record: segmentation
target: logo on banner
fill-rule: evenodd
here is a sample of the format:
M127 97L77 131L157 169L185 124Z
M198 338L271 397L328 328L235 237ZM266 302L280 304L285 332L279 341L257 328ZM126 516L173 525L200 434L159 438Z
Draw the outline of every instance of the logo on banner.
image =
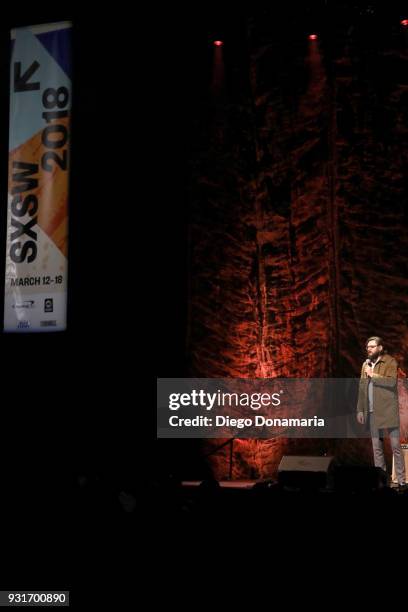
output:
M53 299L51 298L46 298L44 301L44 312L47 313L52 313L53 311Z
M18 322L17 327L19 329L26 329L30 327L30 321L24 320Z
M34 308L35 301L33 300L28 300L13 304L13 308L16 309L29 309Z

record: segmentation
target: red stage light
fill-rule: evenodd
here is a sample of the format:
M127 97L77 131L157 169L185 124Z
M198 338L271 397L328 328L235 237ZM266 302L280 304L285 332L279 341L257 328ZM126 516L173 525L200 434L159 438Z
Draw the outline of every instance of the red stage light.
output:
M310 34L309 36L309 40L317 40L318 36L317 38L317 34Z
M408 19L403 19L405 20L401 20L401 25L405 27L407 27L408 25Z
M215 40L217 41L214 41L214 46L220 47L223 46L223 41L219 40Z

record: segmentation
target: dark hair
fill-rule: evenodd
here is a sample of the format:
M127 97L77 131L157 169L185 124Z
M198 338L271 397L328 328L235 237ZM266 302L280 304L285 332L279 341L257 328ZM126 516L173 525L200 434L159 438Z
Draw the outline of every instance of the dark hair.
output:
M378 347L379 344L380 345L383 347L383 352L386 352L384 345L384 342L382 338L378 336L372 336L368 338L366 342L366 347L370 341L375 341Z

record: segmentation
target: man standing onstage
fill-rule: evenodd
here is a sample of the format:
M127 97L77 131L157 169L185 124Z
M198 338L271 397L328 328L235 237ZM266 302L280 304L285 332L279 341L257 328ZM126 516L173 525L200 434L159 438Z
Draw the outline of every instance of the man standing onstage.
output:
M386 474L386 465L383 444L384 430L388 430L390 438L399 489L402 490L406 488L405 479L405 464L400 442L399 413L397 382L397 362L385 350L383 340L376 335L367 339L366 346L368 359L362 365L357 408L357 419L360 424L367 423L370 430L375 466L381 468Z

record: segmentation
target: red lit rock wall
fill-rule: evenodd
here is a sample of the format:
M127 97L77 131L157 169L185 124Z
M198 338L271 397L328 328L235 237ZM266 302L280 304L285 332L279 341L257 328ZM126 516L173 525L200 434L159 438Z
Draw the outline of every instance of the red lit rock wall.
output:
M349 45L340 55L315 46L295 51L260 42L252 30L248 57L239 56L229 69L240 76L223 98L213 98L210 116L192 154L191 208L189 246L190 270L188 341L192 375L204 377L303 377L359 376L365 339L376 332L386 338L403 371L408 367L407 349L408 281L408 219L407 206L408 54L398 48L366 53ZM337 458L369 463L371 459L370 441L311 441L283 440L235 441L234 478L273 476L283 453L304 454L336 453ZM212 457L215 474L222 479L228 472L228 448ZM217 442L206 442L207 451Z

